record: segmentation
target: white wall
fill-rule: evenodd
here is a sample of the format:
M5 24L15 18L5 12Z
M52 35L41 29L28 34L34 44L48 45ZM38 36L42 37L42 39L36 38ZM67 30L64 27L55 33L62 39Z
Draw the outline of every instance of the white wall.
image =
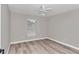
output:
M75 10L72 10L74 11L64 13L53 17L51 19L49 22L49 37L53 38L59 41L70 44L74 46L79 47L79 9Z
M0 49L1 47L1 3L0 5Z
M32 39L37 38L47 37L47 23L45 18L38 17L36 16L37 17L33 16L28 16L16 13L11 13L11 33L10 31L11 37L11 42L14 42L19 41ZM26 26L27 28L26 23L26 19L29 19L27 18L37 19L37 21L35 25L35 28L36 36L32 37L27 37L27 36L26 33L27 35Z
M5 53L6 53L9 45L10 39L10 34L9 36L10 32L10 22L9 15L10 17L9 12L8 5L4 4L6 5L2 4L4 5L1 5L1 48L4 49L5 49Z

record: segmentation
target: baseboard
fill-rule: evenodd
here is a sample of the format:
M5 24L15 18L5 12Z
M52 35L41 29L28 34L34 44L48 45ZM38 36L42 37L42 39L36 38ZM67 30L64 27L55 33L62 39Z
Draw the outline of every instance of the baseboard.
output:
M49 37L45 37L41 38L38 38L26 40L19 41L9 43L11 44L16 44L24 42L35 41L36 40L40 40L47 39Z
M79 48L69 44L65 43L62 42L49 37L47 38L58 43L65 46L78 50L79 50Z

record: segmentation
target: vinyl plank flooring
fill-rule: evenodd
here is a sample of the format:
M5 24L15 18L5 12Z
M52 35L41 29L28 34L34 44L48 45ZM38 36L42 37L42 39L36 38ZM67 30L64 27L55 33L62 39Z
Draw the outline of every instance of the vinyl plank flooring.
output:
M11 44L9 50L9 52L7 53L12 54L77 54L78 51L79 53L79 51L71 48L66 47L51 40L47 39L42 39L44 40L38 40L26 42L15 44Z
M58 52L63 54L70 53L75 53L71 51L70 50L65 48L65 47L62 46L57 44L58 43L53 42L52 44L52 42L48 40L44 40L41 42L45 41L46 44L50 47Z
M77 53L79 54L79 50L74 49L70 47L66 46L54 41L48 39L45 41L52 44L51 46L59 47L59 49L66 53L72 53L70 54ZM54 43L52 43L52 42L53 42Z
M51 48L49 48L51 47L47 45L49 44L44 44L46 43L42 41L44 40L38 42L49 54L54 53L52 54L57 54L58 52Z

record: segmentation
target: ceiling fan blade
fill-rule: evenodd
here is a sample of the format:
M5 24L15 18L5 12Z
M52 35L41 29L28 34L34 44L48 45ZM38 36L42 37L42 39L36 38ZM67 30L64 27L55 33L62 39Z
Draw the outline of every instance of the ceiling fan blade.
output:
M52 8L46 8L46 6L45 5L41 5L39 10L35 10L39 12L39 14L43 15L44 17L47 13L48 15L48 12L52 10Z

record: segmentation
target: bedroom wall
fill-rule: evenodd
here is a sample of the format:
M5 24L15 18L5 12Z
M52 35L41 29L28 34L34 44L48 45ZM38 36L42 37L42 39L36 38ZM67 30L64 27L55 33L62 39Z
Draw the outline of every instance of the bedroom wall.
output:
M47 25L46 19L42 17L41 19L41 17L33 16L28 16L16 13L11 13L11 33L10 31L11 37L11 42L15 42L20 41L33 39L40 38L47 37L47 30L48 32L47 28L48 30ZM29 18L36 19L37 20L35 24L35 30L36 36L33 36L29 37L26 35L28 31L26 30L27 26L25 25L27 25L26 20L27 19Z
M64 13L51 17L50 21L49 22L49 37L54 38L56 40L69 44L74 46L79 47L79 9L74 10L69 12Z
M9 46L10 40L10 13L8 7L8 5L6 4L2 4L1 7L1 48L4 49L5 49L5 53L7 53L8 50L7 50Z

